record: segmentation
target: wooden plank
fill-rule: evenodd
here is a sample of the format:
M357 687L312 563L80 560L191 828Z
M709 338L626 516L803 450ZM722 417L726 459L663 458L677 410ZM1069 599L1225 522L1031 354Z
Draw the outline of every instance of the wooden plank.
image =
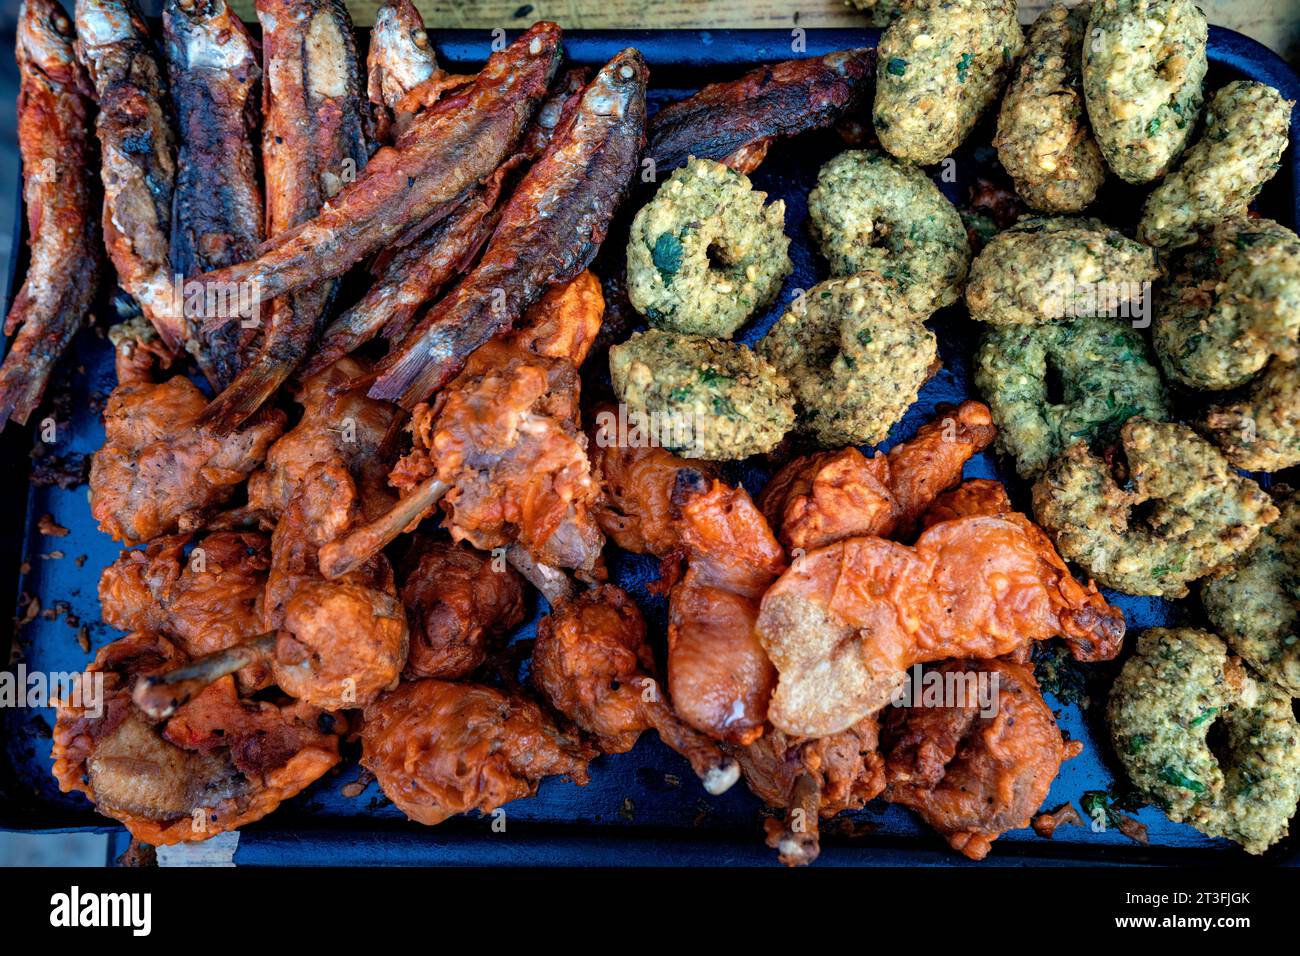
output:
M842 0L809 0L796 4L774 0L414 0L430 29L520 29L539 19L551 19L570 29L693 29L823 27L850 27L863 25L865 17ZM1300 0L1199 0L1210 22L1245 33L1286 56L1291 63L1300 66ZM356 24L369 27L381 0L346 0ZM1019 7L1022 22L1031 22L1052 0L1021 0ZM232 0L233 7L246 19L253 20L253 0Z

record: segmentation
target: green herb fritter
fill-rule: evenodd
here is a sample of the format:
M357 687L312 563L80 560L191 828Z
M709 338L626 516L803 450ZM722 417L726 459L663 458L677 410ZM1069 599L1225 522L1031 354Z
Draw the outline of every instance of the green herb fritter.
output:
M1023 55L1003 97L994 143L1001 163L1013 179L1018 194L1032 208L1049 213L1074 213L1090 206L1105 178L1106 168L1098 146L1090 131L1083 97L1081 57L1088 16L1087 6L1069 8L1059 3L1043 11L1030 30Z
M1235 467L1250 471L1274 472L1300 464L1300 365L1275 358L1238 400L1209 409L1203 429Z
M1257 540L1228 573L1207 580L1202 587L1202 602L1209 620L1243 659L1293 697L1300 697L1300 493L1292 491L1278 501L1281 517L1261 533Z
M1290 362L1300 357L1300 237L1274 221L1242 217L1221 224L1197 244L1175 252L1169 264L1169 281L1157 301L1152 330L1153 343L1167 376L1193 389L1223 390L1245 385L1275 356Z
M1206 835L1231 839L1257 855L1287 835L1288 823L1300 801L1300 730L1286 695L1252 675L1217 636L1197 629L1149 629L1139 637L1134 655L1127 661L1112 689L1107 712L1114 749L1135 786L1162 808L1174 822L1188 822ZM1220 743L1211 749L1211 728L1217 730Z
M661 436L675 436L660 443L687 457L721 460L741 458L771 450L790 429L796 420L789 381L748 347L726 341L653 329L632 335L626 342L611 347L609 357L613 388L618 398L637 419L640 427Z
M993 238L972 262L965 296L972 319L998 325L1029 324L1080 316L1136 317L1148 301L1149 284L1160 275L1155 251L1096 219L1077 217L1025 217Z
M754 190L747 177L712 160L692 158L687 165L672 174L633 219L627 250L627 292L632 305L657 328L728 338L752 315L773 301L792 268L784 226L785 202L778 200L764 206L767 194Z
M1129 594L1177 598L1186 595L1188 584L1232 563L1279 514L1268 496L1255 482L1238 474L1214 447L1186 426L1133 418L1120 430L1127 473L1115 477L1108 462L1090 452L1085 442L1077 442L1049 465L1032 490L1035 519L1052 537L1062 555L1078 564L1101 584Z
M1058 453L1080 439L1097 449L1115 440L1122 426L1135 415L1163 421L1169 414L1163 383L1141 335L1129 325L1107 318L1085 318L1069 322L990 328L976 354L975 383L989 406L998 429L998 448L1014 457L1019 475L1029 478L1037 476ZM1050 394L1049 381L1053 372L1060 386L1060 397Z
M800 427L812 433L823 447L837 447L847 444L873 444L883 439L914 401L933 368L937 356L936 338L909 307L897 284L869 271L852 276L823 282L796 299L758 346L760 352L791 381L800 407Z
M993 103L1023 47L1023 34L1016 18L1016 0L912 0L881 36L878 47L877 82L873 113L875 130L883 148L897 158L923 165L936 164L959 146L975 126L981 113Z
M1192 0L1093 0L1083 52L1083 85L1092 129L1110 169L1127 182L1142 183L1163 177L1188 143L1202 105L1208 31L1207 19Z
M875 151L845 151L826 163L820 170L816 186L808 196L810 229L829 265L832 276L840 277L870 270L898 282L914 311L924 316L959 299L971 257L965 226L958 212L922 170Z
M1138 233L1143 242L1156 247L1178 247L1194 243L1200 233L1225 220L1245 214L1250 203L1280 167L1280 158L1288 143L1291 112L1295 102L1286 100L1274 89L1261 83L1238 81L1227 84L1215 94L1208 107L1203 135L1187 152L1178 169L1166 177L1146 199Z
M897 17L901 11L904 0L849 0L850 5L864 14L866 25L873 27L885 27Z

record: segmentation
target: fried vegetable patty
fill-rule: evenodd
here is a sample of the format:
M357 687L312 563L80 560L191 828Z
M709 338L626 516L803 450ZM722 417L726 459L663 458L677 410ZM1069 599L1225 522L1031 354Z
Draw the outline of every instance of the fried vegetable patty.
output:
M1195 389L1223 390L1244 385L1257 375L1274 355L1290 362L1300 357L1300 237L1274 221L1244 217L1224 222L1198 244L1176 252L1170 264L1168 284L1158 301L1153 321L1153 345L1168 377Z
M1083 48L1083 85L1091 126L1110 169L1127 182L1147 183L1164 175L1188 143L1203 102L1203 82L1207 67L1208 22L1193 0L1092 0L1088 32Z
M1059 3L1043 11L1031 28L1023 55L1003 97L994 143L1001 163L1013 179L1018 194L1032 208L1051 213L1080 212L1093 201L1107 174L1103 158L1089 127L1082 90L1082 48L1089 14L1085 5L1069 8Z
M783 233L785 206L780 199L764 206L767 194L755 190L746 176L712 160L694 158L673 174L633 219L626 255L629 300L656 328L728 338L753 314L773 301L792 268L788 237Z
M878 47L877 82L873 113L875 130L883 148L897 158L923 165L936 164L959 146L975 126L980 115L996 98L1023 46L1023 34L1017 21L1015 0L912 0L881 36Z
M801 427L812 433L821 445L873 444L883 439L917 397L936 360L936 338L909 307L897 283L870 271L848 277L821 282L795 301L758 346L760 352L790 380L798 400Z
M1205 631L1185 629L1150 629L1140 636L1134 655L1125 664L1112 689L1107 712L1114 749L1134 784L1176 821L1189 823L1208 836L1229 838L1256 855L1287 835L1288 823L1300 799L1300 726L1294 717L1289 698L1268 683L1256 679L1216 636ZM1209 740L1212 727L1219 731L1222 745L1212 751Z
M1106 461L1090 453L1085 442L1077 442L1049 466L1033 488L1033 507L1038 522L1050 533L1061 553L1081 566L1101 584L1131 594L1177 598L1185 595L1191 582L1233 562L1279 514L1266 493L1254 481L1239 475L1216 449L1186 426L1134 418L1121 429L1121 441L1127 460L1127 480L1117 481ZM1145 506L1146 515L1135 513L1137 506Z
M999 325L1037 323L1071 316L1101 314L1133 314L1131 305L1139 300L1159 274L1155 251L1096 219L1076 217L1026 217L992 238L972 263L965 295L972 319Z
M1199 233L1227 219L1244 215L1254 198L1280 167L1280 158L1287 145L1293 101L1286 100L1273 88L1257 82L1237 81L1227 84L1214 95L1207 110L1205 127L1200 140L1189 149L1178 169L1166 177L1146 199L1138 234L1145 243L1158 247L1177 247L1193 243Z
M922 171L875 151L843 151L820 169L816 186L808 196L810 228L835 277L871 270L898 282L914 311L924 316L958 300L971 258L965 227L957 210Z
M998 428L998 447L1015 458L1018 473L1023 477L1036 477L1061 450L1081 439L1095 449L1115 440L1121 427L1135 415L1163 421L1169 414L1164 386L1141 335L1125 324L1106 318L1088 318L1062 323L991 328L982 341L976 356L975 383L989 405ZM1049 392L1049 378L1054 372L1062 393L1056 400Z
M1247 393L1238 401L1212 408L1206 416L1205 430L1233 465L1244 470L1274 472L1300 464L1300 365L1275 359L1251 385Z
M632 335L627 341L610 349L610 368L614 391L644 428L653 429L663 446L689 457L709 459L737 459L772 449L796 421L790 383L766 361L747 347L726 341L653 329Z
M1293 697L1300 697L1300 492L1291 491L1278 502L1281 514L1277 521L1264 530L1230 572L1207 580L1202 589L1202 602L1210 621L1243 659Z

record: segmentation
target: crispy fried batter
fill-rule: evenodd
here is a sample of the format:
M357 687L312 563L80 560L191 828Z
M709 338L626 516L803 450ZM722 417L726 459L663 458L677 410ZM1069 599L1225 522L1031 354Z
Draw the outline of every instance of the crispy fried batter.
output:
M1001 660L982 661L958 660L946 662L930 673L961 679L962 699L937 707L890 708L881 731L887 780L886 799L913 808L956 849L974 861L985 858L994 839L1008 831L1028 826L1044 800L1061 764L1083 750L1080 742L1065 743L1029 667ZM992 716L982 710L977 695L969 693L979 678L989 682L998 711Z
M1122 612L1107 605L1095 588L1076 582L1043 533L1020 514L977 516L939 523L926 530L912 547L870 537L851 538L801 556L764 595L755 631L781 675L767 716L775 726L793 735L818 736L842 730L884 705L912 664L960 656L988 658L1006 655L1033 641L1063 634L1078 660L1108 659L1117 653L1124 629Z
M261 818L325 774L339 759L334 720L303 703L276 704L239 698L231 677L214 683L165 723L150 721L132 704L131 689L137 678L186 662L185 655L165 638L137 632L103 647L87 672L104 674L104 701L101 715L67 701L59 707L54 733L54 776L64 792L80 791L92 800L98 811L123 823L135 838L156 846L202 840Z
M853 447L796 458L773 477L760 496L760 507L786 548L809 550L852 536L907 537L937 494L959 482L964 463L992 442L996 432L986 405L968 400L954 410L944 411L920 429L915 437L884 454L868 458Z
M376 776L386 796L413 821L433 826L452 816L474 810L487 813L512 800L534 795L543 777L562 774L582 786L588 781L587 764L598 752L575 736L559 730L533 701L484 686L426 679L403 684L365 709L362 764Z

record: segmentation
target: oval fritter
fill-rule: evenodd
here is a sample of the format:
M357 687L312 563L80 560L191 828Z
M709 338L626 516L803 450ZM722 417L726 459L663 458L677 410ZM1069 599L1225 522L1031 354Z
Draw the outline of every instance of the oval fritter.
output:
M1231 563L1250 546L1262 529L1279 515L1268 496L1255 482L1236 473L1220 452L1186 426L1134 418L1120 432L1127 463L1127 478L1117 482L1107 462L1093 455L1084 442L1077 442L1047 468L1032 490L1035 518L1050 533L1062 555L1078 564L1103 585L1131 594L1178 598L1187 594L1187 584ZM1150 509L1144 517L1134 513L1139 505Z
M1090 122L1109 169L1128 182L1147 183L1164 175L1187 144L1203 104L1203 82L1207 67L1208 20L1192 0L1092 0L1088 32L1083 49L1083 85Z
M1233 81L1216 92L1207 109L1205 127L1200 140L1189 149L1178 169L1168 175L1146 199L1138 233L1143 242L1156 247L1177 247L1193 243L1198 234L1227 219L1244 215L1250 203L1280 167L1280 158L1289 141L1290 116L1294 104L1273 88L1258 82Z
M1088 124L1082 89L1081 52L1089 15L1086 6L1068 7L1059 3L1041 12L1029 33L1025 50L1002 101L994 144L1000 161L1015 182L1017 193L1034 209L1052 213L1077 213L1091 204L1106 176L1106 165Z
M1300 731L1288 698L1271 685L1253 677L1217 636L1198 629L1150 629L1140 636L1135 653L1124 666L1112 689L1107 712L1114 749L1134 784L1160 806L1172 820L1189 823L1209 836L1232 839L1256 855L1287 835L1288 822L1300 800ZM1209 742L1212 727L1220 731L1222 744L1213 750Z
M759 352L788 378L800 405L800 425L827 448L848 444L873 444L883 439L914 401L935 364L937 350L935 336L910 309L897 284L871 271L820 283L794 302L759 345Z
M897 158L922 165L936 164L960 145L975 126L982 112L992 104L1023 47L1023 34L1017 21L1015 0L912 0L881 36L878 47L877 82L873 113L875 130L884 149Z
M615 393L644 426L652 424L662 445L685 456L708 459L734 459L771 450L794 424L795 417L790 385L782 374L750 348L724 341L654 329L633 335L627 341L610 349L610 370Z

